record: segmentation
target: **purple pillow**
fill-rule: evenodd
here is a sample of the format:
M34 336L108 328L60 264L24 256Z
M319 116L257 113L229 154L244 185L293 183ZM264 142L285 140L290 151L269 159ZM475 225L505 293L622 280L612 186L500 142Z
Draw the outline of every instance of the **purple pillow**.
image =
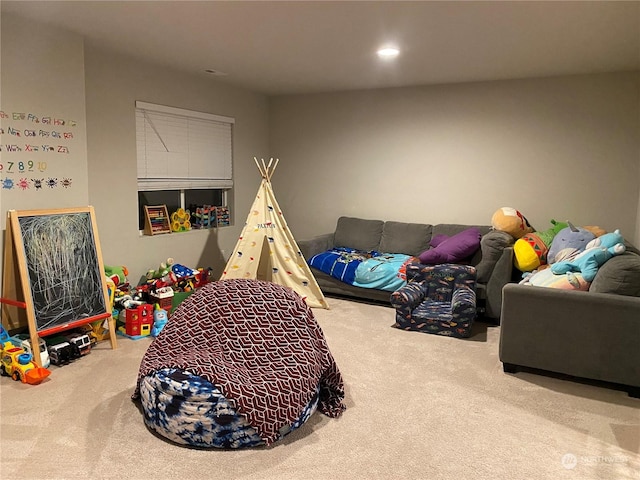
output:
M434 248L444 241L450 238L447 234L439 233L434 236L429 243L430 247Z
M437 246L421 253L419 257L421 263L432 265L446 263L458 263L472 256L480 247L481 234L478 228L472 227L437 243Z

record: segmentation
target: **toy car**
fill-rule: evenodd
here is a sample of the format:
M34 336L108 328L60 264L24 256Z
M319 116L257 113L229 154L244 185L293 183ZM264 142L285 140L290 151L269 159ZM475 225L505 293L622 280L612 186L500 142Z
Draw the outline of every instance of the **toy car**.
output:
M91 343L88 334L73 332L64 336L68 342L76 346L79 352L82 356L90 353L91 349Z
M47 336L46 341L48 347L51 363L58 366L64 365L81 356L79 349L76 345L69 342L63 337L58 336L50 338Z
M23 333L14 335L15 336L11 337L11 341L14 345L22 348L33 356L33 352L31 348L31 342L29 334ZM40 358L42 365L42 367L47 368L50 366L50 359L48 351L46 346L46 342L41 338L39 338L40 354Z
M37 366L32 360L32 355L20 347L13 346L7 343L3 351L0 366L0 373L9 376L14 380L30 384L37 384L41 382L50 375L50 371L45 368Z

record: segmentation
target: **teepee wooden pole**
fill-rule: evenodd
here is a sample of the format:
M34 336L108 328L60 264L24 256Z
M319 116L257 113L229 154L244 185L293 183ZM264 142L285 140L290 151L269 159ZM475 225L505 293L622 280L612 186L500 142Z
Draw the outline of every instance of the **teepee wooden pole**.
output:
M266 173L261 166L256 157L254 157L254 160L258 169L259 170L262 177L264 178L266 177Z
M270 172L270 168L273 161L273 158L271 157L268 165L267 166L263 158L263 166L265 170L266 174L266 178L270 183L270 176L271 178Z
M270 178L272 177L276 169L280 159L276 158L273 167L270 172Z

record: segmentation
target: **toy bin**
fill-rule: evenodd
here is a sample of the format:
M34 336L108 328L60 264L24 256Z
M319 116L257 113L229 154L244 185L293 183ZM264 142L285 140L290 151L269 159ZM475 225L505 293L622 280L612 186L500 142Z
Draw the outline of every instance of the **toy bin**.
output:
M190 295L195 292L194 291L191 291L187 292L174 292L174 294L172 298L172 307L171 312L174 312L179 305L183 301Z

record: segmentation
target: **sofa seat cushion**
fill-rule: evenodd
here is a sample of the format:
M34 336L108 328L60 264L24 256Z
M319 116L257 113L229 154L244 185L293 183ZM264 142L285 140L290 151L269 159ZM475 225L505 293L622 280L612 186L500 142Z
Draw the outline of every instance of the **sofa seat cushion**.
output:
M337 225L334 236L334 246L351 248L356 250L367 251L379 250L383 229L384 222L379 220L370 220L343 216L338 219Z

